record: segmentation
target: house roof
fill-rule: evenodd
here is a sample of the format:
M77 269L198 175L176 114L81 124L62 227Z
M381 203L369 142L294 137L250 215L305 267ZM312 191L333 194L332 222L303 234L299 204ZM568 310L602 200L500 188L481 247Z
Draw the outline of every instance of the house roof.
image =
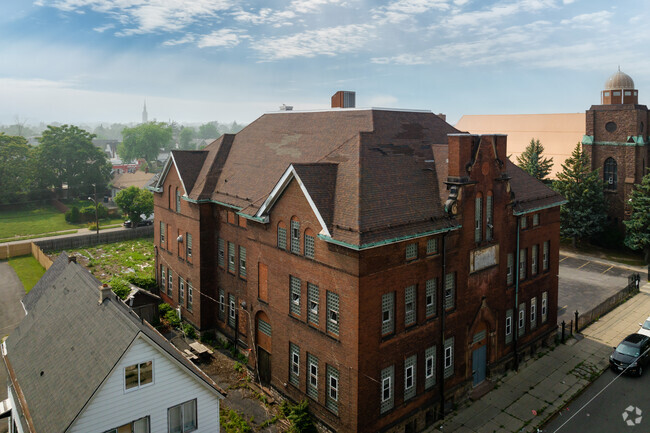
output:
M220 390L215 383L182 356L180 352L176 349L146 322L142 321L121 301L111 292L103 303L99 303L99 281L80 265L73 262L61 266L63 253L46 273L46 283L31 289L40 292L28 303L29 307L27 315L6 341L7 353L4 360L9 367L12 382L22 395L34 429L39 432L64 432L70 426L99 387L136 338L143 335L183 365L195 378L204 382L218 394Z
M66 266L69 260L68 255L64 250L52 263L50 267L28 293L23 297L22 302L24 309L28 312L33 308L42 294L43 294L47 287L51 286L54 281Z
M144 188L151 180L154 176L154 173L147 173L139 170L134 173L124 173L116 175L113 179L111 183L114 188L122 190L131 186L135 186L139 188Z

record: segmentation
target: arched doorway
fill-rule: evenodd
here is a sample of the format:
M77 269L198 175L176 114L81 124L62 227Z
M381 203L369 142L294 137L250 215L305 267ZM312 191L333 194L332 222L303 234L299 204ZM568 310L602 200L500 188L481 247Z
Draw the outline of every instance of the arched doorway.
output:
M272 332L271 323L266 313L261 311L256 314L256 335L258 366L260 381L264 384L269 384L271 380L271 357L272 351L271 340Z
M472 370L473 386L475 387L481 383L486 379L487 365L487 325L482 321L476 328L474 333L471 337L472 339L471 347L472 359Z

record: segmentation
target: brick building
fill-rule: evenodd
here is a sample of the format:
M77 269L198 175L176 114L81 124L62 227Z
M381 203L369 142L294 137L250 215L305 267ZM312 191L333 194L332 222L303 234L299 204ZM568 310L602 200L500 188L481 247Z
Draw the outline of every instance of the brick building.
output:
M183 317L203 330L215 329L250 352L249 366L258 372L262 380L293 400L310 399L310 408L324 424L339 432L420 431L440 416L442 404L464 399L473 388L516 362L519 357L532 352L556 331L560 197L507 160L506 136L461 134L439 116L427 111L340 108L354 98L336 97L331 110L303 112L283 111L264 115L235 135L224 135L201 151L173 151L154 188L157 274L163 300L181 308Z
M607 210L610 221L622 228L622 222L630 214L630 209L627 205L629 197L634 185L640 183L646 172L650 151L648 144L648 126L650 115L647 106L638 104L638 92L631 77L619 70L606 81L605 88L601 93L601 105L593 105L586 112L586 131L582 143L583 149L590 155L592 169L599 169L603 177L607 202Z

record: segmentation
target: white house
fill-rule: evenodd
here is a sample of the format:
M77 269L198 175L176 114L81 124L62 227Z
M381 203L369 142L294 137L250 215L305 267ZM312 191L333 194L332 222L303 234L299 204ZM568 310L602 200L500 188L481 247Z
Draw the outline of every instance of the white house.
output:
M161 335L146 322L137 317L128 307L81 266L62 255L43 277L47 284L37 285L25 305L28 314L2 345L1 353L8 375L8 399L4 402L10 412L10 433L37 432L95 432L100 433L219 432L219 403L224 394L213 381L189 361Z

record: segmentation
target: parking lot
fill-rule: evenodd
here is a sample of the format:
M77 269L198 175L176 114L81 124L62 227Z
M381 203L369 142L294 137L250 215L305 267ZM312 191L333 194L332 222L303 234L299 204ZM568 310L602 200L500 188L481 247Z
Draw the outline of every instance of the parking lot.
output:
M645 270L642 268L627 266L590 257L576 255L561 250L560 255L558 305L558 324L564 320L568 323L573 320L575 311L584 312L593 308L626 286L628 282L628 276L633 273L640 273L642 278L645 279Z

